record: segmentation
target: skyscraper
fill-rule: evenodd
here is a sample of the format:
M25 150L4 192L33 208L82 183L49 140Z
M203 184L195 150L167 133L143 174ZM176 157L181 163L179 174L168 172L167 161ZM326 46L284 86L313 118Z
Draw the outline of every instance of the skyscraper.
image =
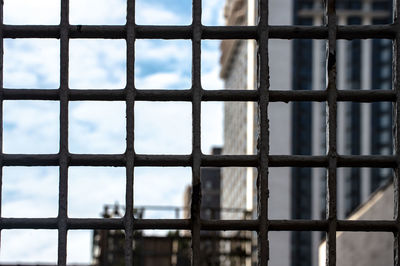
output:
M270 137L270 155L325 155L326 107L324 103L312 102L293 102L291 103L269 103ZM325 200L326 174L324 168L269 168L269 219L325 219ZM368 103L338 102L338 153L342 155L364 155L377 154L388 155L392 153L391 116L391 102ZM325 41L302 39L290 40L269 40L270 90L325 90ZM391 41L382 39L372 40L338 40L337 47L338 90L370 90L391 89ZM337 175L338 201L337 210L339 219L344 219L391 175L391 169L357 168L339 168ZM257 130L257 109L254 102L225 103L224 154L254 154L256 150ZM256 46L252 40L230 40L222 42L221 73L226 89L256 89ZM271 232L269 236L270 242L271 265L317 265L318 248L321 238L321 232ZM323 1L311 0L269 0L269 25L324 25ZM337 0L338 25L353 25L386 24L391 22L391 12L392 0ZM257 173L254 169L233 168L222 170L222 207L246 208L254 211L256 196L254 192ZM256 0L227 0L225 11L227 25L254 25L256 21L257 5ZM236 217L222 217L232 219Z

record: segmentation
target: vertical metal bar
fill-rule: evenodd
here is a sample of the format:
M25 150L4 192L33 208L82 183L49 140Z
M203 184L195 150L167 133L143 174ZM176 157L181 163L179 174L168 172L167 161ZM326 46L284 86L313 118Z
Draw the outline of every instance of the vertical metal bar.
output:
M268 265L269 255L268 230L268 199L269 195L268 184L268 172L269 162L268 158L269 152L269 124L268 115L269 93L269 73L268 40L269 36L268 23L268 0L260 0L259 5L259 20L257 29L258 33L258 82L259 100L260 132L258 148L259 165L258 174L258 219L259 223L258 234L258 261L259 265Z
M202 32L201 17L202 11L201 13L202 4L201 0L193 0L192 5L192 13L193 17L192 26L192 101L192 169L192 187L191 210L191 220L192 226L191 230L192 238L192 265L200 266L200 231L201 223L200 219L201 201L201 183L200 176L201 154L201 96L202 92L201 83L201 36Z
M125 265L133 265L133 222L134 217L133 210L133 202L134 198L133 194L134 178L134 114L135 92L134 75L135 53L135 0L127 0L127 21L126 25L127 29L126 44L127 53L126 54L127 58L126 59L127 64L126 69L126 78L127 82L126 87L126 200L126 209L124 218L125 234Z
M59 162L60 166L59 171L59 201L58 224L58 265L66 265L67 247L67 203L68 195L67 197L68 189L68 159L69 155L68 146L68 108L69 72L68 74L69 68L69 0L61 0L61 12L60 35L60 147L59 154L60 152Z
M397 165L395 169L394 182L394 215L398 225L397 230L394 234L394 265L399 266L400 264L400 196L400 162L399 158L400 154L400 90L400 0L395 0L393 8L394 23L396 26L396 33L394 42L393 47L393 88L396 93L396 101L394 104L394 114L393 118L394 128L394 151L397 158Z
M336 265L336 237L337 215L336 207L337 203L336 185L337 157L337 108L336 63L336 38L337 20L336 15L335 0L326 0L326 15L328 26L327 58L327 86L328 100L327 98L328 108L327 122L328 126L327 134L328 144L328 168L326 201L327 203L327 217L329 224L327 236L326 255L326 265L332 266Z

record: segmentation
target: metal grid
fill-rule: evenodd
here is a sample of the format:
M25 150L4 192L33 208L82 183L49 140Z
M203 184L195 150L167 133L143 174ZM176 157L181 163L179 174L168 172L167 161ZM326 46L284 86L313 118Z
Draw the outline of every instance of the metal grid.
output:
M338 26L336 21L335 0L327 1L325 12L327 25L321 26L268 26L268 0L259 0L259 20L256 26L202 26L201 21L201 0L193 0L192 12L194 21L189 26L141 26L135 24L135 0L127 0L127 23L122 26L75 26L69 24L69 0L61 0L61 24L56 26L16 26L3 24L3 8L0 4L0 66L3 66L3 38L60 38L60 88L55 90L15 89L0 88L1 105L4 100L60 100L60 150L58 154L35 155L29 154L4 154L1 149L0 166L59 166L59 210L57 218L0 218L0 229L58 229L58 265L66 265L67 230L80 229L123 229L125 233L125 262L128 266L133 264L132 243L134 230L149 229L181 229L192 230L192 265L200 265L200 230L239 230L256 231L258 235L258 265L269 265L268 231L327 231L327 265L336 265L336 231L376 231L393 232L395 237L394 253L395 265L400 265L400 87L400 0L394 0L394 23L389 25L351 26ZM269 137L268 102L311 101L328 102L328 154L324 156L269 156ZM259 145L257 155L202 155L201 150L200 118L202 101L258 101L260 119L259 130ZM390 167L395 169L395 220L353 221L338 220L336 214L336 172L338 167ZM361 155L343 156L336 153L337 101L371 102L390 101L394 103L395 156L367 156ZM268 215L268 167L327 167L327 220L269 220ZM157 155L135 154L134 149L134 101L187 101L192 103L192 153L188 155ZM188 166L192 168L191 219L156 220L152 219L133 219L133 196L134 168L142 166ZM126 101L126 153L117 155L71 154L68 149L68 101ZM234 166L243 167L259 167L258 203L258 218L253 220L200 220L201 199L200 168L205 166L224 167ZM83 219L67 218L68 166L122 166L126 168L126 214L120 219ZM268 39L323 39L327 40L327 89L320 91L269 91ZM71 90L68 85L69 38L92 38L125 39L127 45L126 88L118 90ZM336 39L363 39L367 38L385 38L394 40L393 82L393 91L338 90L336 80ZM192 88L188 90L136 90L134 81L135 39L190 39L192 43ZM236 90L205 91L201 86L201 39L256 39L258 46L258 87L256 91ZM1 72L0 85L4 78Z

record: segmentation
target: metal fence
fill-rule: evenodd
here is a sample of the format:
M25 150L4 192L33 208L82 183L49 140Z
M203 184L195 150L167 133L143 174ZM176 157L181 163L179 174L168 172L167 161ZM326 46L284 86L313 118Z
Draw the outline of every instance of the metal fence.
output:
M200 230L238 230L255 231L258 235L258 265L268 265L269 250L268 231L325 231L327 235L327 265L336 265L336 231L382 231L394 233L394 251L395 265L400 265L400 123L400 0L394 0L394 22L389 25L337 26L335 0L326 1L326 24L322 26L268 26L268 0L259 0L259 19L256 26L203 26L201 20L201 0L193 0L193 23L187 26L143 26L135 24L135 0L127 0L127 25L115 26L101 26L69 25L69 0L61 0L61 24L56 26L24 25L3 25L3 10L0 4L0 66L3 66L3 38L51 38L60 39L60 88L53 90L14 89L0 88L1 105L4 100L56 100L60 102L60 149L58 154L35 155L29 154L5 154L1 151L0 166L59 166L59 210L57 218L0 218L0 229L53 229L58 231L58 265L66 265L67 231L79 229L123 229L125 233L125 265L133 265L132 247L134 231L146 229L180 229L191 230L192 240L192 265L199 265L200 247ZM268 102L311 101L328 102L328 152L326 156L269 156ZM392 167L395 172L395 220L353 221L338 220L336 213L336 174L338 167ZM272 220L268 218L268 167L323 167L327 169L327 220ZM258 101L259 115L259 142L257 155L202 155L201 142L200 118L202 101ZM186 101L192 103L192 153L188 155L156 155L136 154L134 150L134 101ZM338 101L370 102L389 101L394 103L394 124L395 154L391 156L368 156L360 155L344 156L337 154L337 105ZM188 166L192 168L192 185L191 218L170 220L134 219L133 192L134 168L142 166ZM126 101L126 153L117 155L71 154L68 149L68 102L83 101ZM68 166L122 166L126 168L126 213L121 219L76 219L67 217ZM200 170L202 166L227 167L233 166L246 167L258 167L258 217L253 220L200 220L201 201ZM315 91L269 91L268 39L323 39L327 41L327 90ZM113 90L73 90L68 87L69 40L75 38L87 38L126 39L126 65L127 83L125 89ZM392 91L338 90L336 79L336 39L363 39L367 38L384 38L393 40L393 87ZM135 39L190 39L192 43L192 87L188 90L138 90L134 88ZM207 91L201 88L201 43L202 39L256 39L258 47L258 86L256 91L240 90L229 90ZM4 78L0 73L0 85Z

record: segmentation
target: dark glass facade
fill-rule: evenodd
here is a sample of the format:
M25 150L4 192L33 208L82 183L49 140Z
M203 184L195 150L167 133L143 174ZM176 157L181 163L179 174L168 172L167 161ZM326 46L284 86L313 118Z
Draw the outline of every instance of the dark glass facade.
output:
M346 117L346 137L344 141L346 141L346 149L349 154L356 155L361 155L361 114L360 116L361 108L360 103L351 102L348 107ZM356 90L361 90L361 40L353 40L348 43L347 66L346 65L347 71L346 84L349 84L347 89ZM347 217L361 202L361 184L360 180L361 168L350 168L349 171L345 177L345 213ZM349 17L347 23L349 25L361 25L361 17Z
M292 112L292 154L301 155L311 155L312 110L312 106L310 102L294 102ZM291 219L311 219L312 194L311 183L311 168L292 168L291 185L292 183L291 211L292 215ZM312 40L302 40L293 40L293 82L292 86L294 90L312 90ZM311 265L311 232L291 232L291 265L296 266ZM295 24L302 25L312 25L314 21L310 18L299 18L295 16ZM298 7L295 4L295 15L297 8L304 8L305 3L301 0Z
M371 125L372 123L371 150L372 154L378 154L387 155L392 154L392 102L379 102L372 104L372 110ZM388 90L392 89L392 70L391 66L392 60L392 45L391 40L379 39L373 39L372 75L372 88L378 90ZM371 192L375 191L378 188L389 178L393 175L391 169L382 169L372 168L371 188ZM390 23L391 19L375 19L373 24L383 24Z

